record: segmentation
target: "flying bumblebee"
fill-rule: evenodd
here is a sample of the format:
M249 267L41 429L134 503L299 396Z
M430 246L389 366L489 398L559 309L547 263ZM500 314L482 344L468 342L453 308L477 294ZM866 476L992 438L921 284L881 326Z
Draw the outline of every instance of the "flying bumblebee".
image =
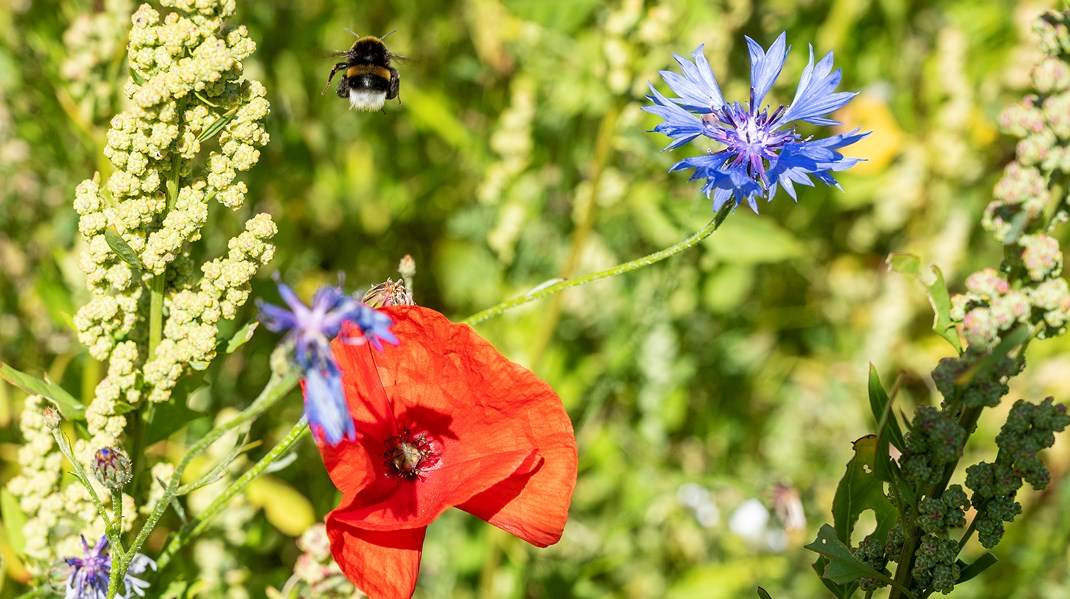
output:
M321 95L327 91L335 75L340 71L344 71L337 88L337 95L342 98L349 98L350 108L362 111L374 111L382 109L386 100L397 98L399 94L399 73L390 64L391 60L403 58L390 52L382 40L397 30L392 31L380 38L372 36L362 36L346 29L358 38L349 50L335 53L335 55L345 57L346 61L335 64Z

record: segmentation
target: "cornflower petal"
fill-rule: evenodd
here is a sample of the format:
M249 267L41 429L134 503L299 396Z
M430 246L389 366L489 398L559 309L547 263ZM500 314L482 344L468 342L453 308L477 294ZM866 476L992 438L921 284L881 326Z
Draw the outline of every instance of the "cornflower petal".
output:
M110 579L112 562L108 550L109 543L106 536L102 536L91 550L84 536L82 535L83 557L66 558L66 562L72 569L66 585L64 599L104 599L107 595ZM155 562L143 554L135 553L123 581L126 594L116 594L117 599L129 599L131 593L144 598L146 590L149 586L148 582L136 577L150 567L155 571L156 567Z
M786 32L782 32L770 47L768 51L763 50L760 44L749 37L745 36L751 61L751 83L752 91L751 112L755 113L781 72L790 48L786 46Z
M821 126L839 125L839 121L822 117L841 108L857 95L857 92L842 92L834 93L842 78L842 69L837 69L832 73L833 53L829 52L815 67L812 45L809 49L810 55L808 65L802 75L793 101L781 118L782 123L798 120Z
M704 126L701 120L674 103L660 93L651 85L652 96L646 96L656 104L653 106L643 106L643 110L660 116L664 121L651 130L675 139L663 150L671 150L691 141L703 133Z
M304 388L306 414L311 428L316 435L330 445L335 445L344 440L356 440L356 431L345 401L340 374L326 369L314 369L306 372Z
M703 52L704 44L698 47L692 54L694 63L678 55L672 55L681 68L683 76L670 71L658 71L669 86L679 97L673 100L686 110L698 113L712 113L721 107L725 102L716 79Z
M356 344L369 343L377 349L382 349L382 341L398 343L390 331L392 320L344 292L338 286L323 286L312 297L311 307L306 306L291 289L276 276L275 280L280 293L289 309L260 302L260 319L272 332L285 332L284 342L293 344L295 361L304 374L303 386L306 412L310 426L318 440L331 445L356 438L356 432L343 395L340 373L331 350L330 341L338 336L343 343ZM344 328L346 322L356 323L356 327Z

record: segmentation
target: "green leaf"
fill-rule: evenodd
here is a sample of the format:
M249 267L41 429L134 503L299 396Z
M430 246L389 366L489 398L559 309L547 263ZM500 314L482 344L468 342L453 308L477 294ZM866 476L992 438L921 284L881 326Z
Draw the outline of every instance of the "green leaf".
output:
M140 280L142 269L140 261L137 255L117 231L114 227L108 227L105 231L105 238L108 245L119 257L124 262L128 264L133 272L133 276L134 280Z
M18 500L6 489L0 489L0 512L9 547L17 554L21 554L25 546L25 539L23 533L23 527L27 519L26 514L21 510Z
M863 511L873 510L876 518L877 525L874 531L877 538L883 541L886 537L888 531L895 523L898 513L894 506L888 499L884 491L884 484L876 475L877 435L867 435L855 441L853 445L855 455L848 464L844 475L837 487L832 509L835 527L839 540L845 544L849 543L859 516Z
M758 598L762 599L772 599L769 593L763 588L759 586L757 589Z
M804 547L822 555L827 562L822 577L839 584L844 584L853 582L861 578L874 578L893 586L910 599L914 599L914 595L886 575L863 563L855 557L847 546L838 539L836 530L825 523L820 529L817 537L814 542Z
M29 394L41 395L54 402L64 417L71 420L85 420L85 408L81 403L61 387L45 379L41 379L14 369L10 365L0 362L0 377Z
M961 354L962 348L958 333L950 317L951 301L942 273L938 267L934 265L930 266L930 270L933 275L933 283L928 283L922 269L920 259L915 255L903 253L892 253L886 260L892 270L915 278L925 286L928 292L930 303L934 311L933 331L946 340Z
M236 113L236 109L232 109L217 119L198 136L197 141L199 142L203 142L210 139L219 133L229 122L235 118Z
M264 508L267 520L280 531L287 535L298 536L316 521L315 511L309 500L296 489L282 481L271 476L262 476L248 485L246 495L251 505Z
M232 353L237 349L252 339L253 335L259 324L258 320L253 320L241 327L230 339L227 344L225 352L228 354Z
M154 416L146 436L146 447L166 438L183 427L197 420L208 417L190 409L186 401L168 401L157 404Z
M720 228L707 244L709 251L721 262L728 264L748 265L780 262L799 258L805 255L802 245L791 232L768 220L747 217L731 219L727 225ZM748 251L739 251L745 247Z
M135 84L139 85L143 85L146 81L144 77L143 77L136 71L132 68L129 68L129 74L131 79Z
M877 431L877 443L875 455L875 470L878 478L883 481L888 482L893 481L891 464L889 453L889 442L903 452L905 444L901 429L892 409L892 401L885 391L874 366L870 363L869 380L868 384L870 406L874 417L878 424Z
M960 575L956 581L956 585L965 582L975 577L994 564L999 560L991 552L986 552L978 558L971 564L967 565L961 560L957 560L960 570Z

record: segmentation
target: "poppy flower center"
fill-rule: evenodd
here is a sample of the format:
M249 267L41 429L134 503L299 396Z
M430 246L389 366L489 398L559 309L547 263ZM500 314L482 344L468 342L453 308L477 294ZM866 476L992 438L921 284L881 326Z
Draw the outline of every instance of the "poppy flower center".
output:
M427 468L437 462L431 445L423 432L413 436L407 427L401 434L389 437L384 443L387 449L384 453L386 472L387 477L398 477L408 480L415 480Z

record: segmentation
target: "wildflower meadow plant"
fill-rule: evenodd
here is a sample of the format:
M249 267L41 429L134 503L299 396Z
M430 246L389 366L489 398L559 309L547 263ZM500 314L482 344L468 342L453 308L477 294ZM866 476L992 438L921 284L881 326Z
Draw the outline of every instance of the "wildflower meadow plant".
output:
M621 353L601 355L573 370L566 360L540 360L551 333L516 343L533 330L519 317L508 341L473 327L516 307L595 281L620 276L674 257L708 239L745 200L755 213L782 189L793 199L817 181L840 189L835 176L863 162L847 155L869 134L860 127L822 137L816 132L849 119L854 91L837 91L843 79L830 51L817 61L812 46L789 104L770 104L790 52L785 31L768 44L743 36L751 67L747 101L726 101L703 45L661 75L672 95L650 88L646 105L609 106L593 153L600 159L619 148L602 135L620 124L653 147L638 123L644 111L660 119L652 131L670 138L667 151L704 139L716 147L672 165L700 182L716 213L705 227L666 248L613 267L614 259L575 277L582 255L600 253L584 209L647 210L646 203L621 207L606 189L630 187L621 169L594 168L576 203L577 239L561 275L457 322L432 308L443 280L415 289L416 260L406 254L392 278L361 293L299 272L319 258L325 268L365 268L363 249L333 247L326 258L306 249L337 234L374 246L351 231L343 206L329 206L308 236L302 202L281 199L287 173L322 168L302 155L323 144L331 125L358 139L385 118L407 123L384 151L400 162L412 131L431 130L450 143L477 144L467 129L479 113L452 114L414 78L405 105L270 138L267 131L307 111L305 101L278 91L282 109L273 122L265 81L282 89L316 80L299 61L246 65L275 7L257 5L250 28L235 23L236 0L160 0L156 5L109 2L106 14L77 19L79 56L66 58L60 102L70 114L89 114L87 129L120 87L123 107L89 143L102 143L98 172L73 188L81 291L67 321L85 350L73 363L83 380L77 393L64 363L40 377L0 362L0 377L26 393L19 416L18 471L0 492L1 541L23 598L104 599L142 597L374 597L448 596L459 577L444 564L479 564L480 596L603 596L618 582L634 596L688 595L716 580L703 573L687 592L645 579L642 566L601 556L609 545L632 551L667 538L669 561L697 559L724 529L745 541L746 550L801 553L813 493L787 479L772 484L772 508L753 493L729 509L717 490L696 481L737 456L709 457L720 444L686 427L686 409L714 410L714 402L684 394L674 376L695 366L660 325L642 344L624 334ZM1046 56L1032 72L1035 93L1001 115L1000 126L1021 140L981 222L1003 247L1004 261L966 277L963 293L951 295L939 270L926 271L919 257L894 253L888 264L924 282L936 311L934 330L954 351L931 372L940 400L905 408L872 367L867 390L877 432L858 439L831 506L833 523L817 529L815 571L830 594L920 598L951 591L993 565L1006 525L1023 512L1021 486L1044 489L1054 478L1039 455L1070 422L1066 409L1052 398L1005 407L993 454L959 469L985 408L999 408L1032 340L1061 336L1070 320L1070 290L1064 278L1057 228L1066 221L1070 90L1070 13L1052 13L1037 24ZM505 251L514 232L529 226L508 213L471 253L412 234L383 215L404 189L444 189L422 169L396 182L355 146L331 150L371 184L336 185L360 205L366 231L396 235L412 256L434 253L429 271L455 267L474 286L502 275L480 257L485 245L502 255L502 270L534 272L557 254L548 246ZM442 229L458 239L468 237L501 195L522 195L523 185L545 192L571 175L559 164L542 179L523 172L536 150L514 136L548 124L534 118L542 101L533 81L518 76L493 149L504 159L482 175L478 205ZM672 11L626 3L606 20L606 83L618 103L630 95L627 38L665 46ZM636 393L637 411L679 423L673 438L628 415L609 425L599 420L613 389L636 386L619 369L628 361L663 391ZM683 312L688 328L716 318L670 290L689 276L674 270L640 306L648 321ZM109 34L122 10L130 10L123 85L82 71L117 68L123 57ZM278 250L294 261L273 277L280 304L259 296L255 317L247 304ZM641 467L634 439L657 440L669 456L658 468ZM545 588L524 592L517 581L560 563L577 570L570 578L551 573ZM742 378L747 372L750 338L723 354ZM518 45L540 36L538 28L513 27L505 8L492 3L505 31L522 31ZM473 38L480 61L507 55L506 44ZM614 520L609 531L586 522L592 506ZM770 227L768 216L740 215L741 228ZM276 170L251 184L263 151ZM875 513L876 527L864 535L857 522L863 511ZM697 521L698 531L676 527L673 510ZM578 328L567 337L579 348L595 347ZM700 340L704 351L734 342L712 336ZM306 198L331 195L331 184L306 188ZM269 152L279 146L300 146L284 161ZM417 210L436 214L450 203L429 201ZM640 521L653 533L633 537L626 527ZM450 175L472 170L462 151ZM652 503L643 499L668 483L674 488ZM671 462L689 470L686 477L663 472ZM660 239L666 224L641 217ZM664 186L684 190L689 185L669 174ZM559 304L536 319L557 323ZM516 65L500 58L492 68L506 74ZM252 202L287 218L248 211ZM257 572L256 559L271 559L271 572ZM469 75L476 59L456 66Z
M706 179L701 191L712 198L715 212L733 198L737 207L744 199L757 214L759 197L771 202L781 186L796 201L795 184L813 186L811 176L828 185L839 187L831 173L848 169L860 160L841 155L837 150L856 142L869 134L854 131L817 140L799 134L792 123L801 122L821 126L841 124L827 116L850 102L856 92L835 92L842 78L841 70L832 71L833 55L831 51L815 65L812 46L808 64L801 76L793 101L770 112L762 104L782 71L789 49L786 45L786 33L781 33L767 51L751 38L746 37L751 63L751 85L748 103L726 102L701 46L692 54L693 63L678 55L673 55L684 74L661 70L662 78L679 97L668 99L652 86L650 99L654 104L643 109L664 119L653 130L674 139L665 149L673 150L703 135L722 145L723 149L677 162L671 170L695 169L691 179Z

